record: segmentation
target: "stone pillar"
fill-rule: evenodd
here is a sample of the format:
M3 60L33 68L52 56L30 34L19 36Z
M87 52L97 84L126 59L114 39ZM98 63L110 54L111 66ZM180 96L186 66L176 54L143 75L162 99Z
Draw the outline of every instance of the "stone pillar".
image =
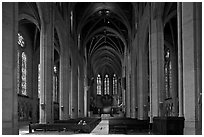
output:
M80 117L84 117L84 102L85 104L84 99L84 68L83 70L84 66L82 65L80 69L80 105L79 103L80 109Z
M136 74L136 64L135 66L136 60L136 56L135 55L137 54L130 54L132 55L131 58L132 56L132 61L131 65L132 69L130 70L132 70L131 85L131 118L136 118L136 110L135 112L136 104L136 95L135 97L136 87L135 89L136 85L136 78L135 80L136 76L135 78Z
M54 119L54 114L53 107L54 109L52 93L53 89L53 73L54 55L54 51L53 40L54 34L53 15L53 4L51 3L38 3L38 7L42 24L41 23L40 42L40 71L41 69L40 78L40 88L41 92L40 99L40 123L43 124L48 123L52 123Z
M77 69L77 75L78 73L77 78L78 83L77 81L78 84L77 87L78 98L77 96L78 105L77 112L78 112L78 116L76 117L80 117L80 110L81 112L80 107L80 72L79 68L80 69L78 64Z
M33 95L32 111L32 122L34 123L38 122L39 119L37 119L38 114L39 110L38 112L39 105L38 100L38 73L39 69L38 71L39 67L38 69L39 59L39 49L37 52L36 51L34 55L33 53L33 69L32 73L33 89L32 87L33 92L32 97Z
M59 81L60 85L60 100L59 104L60 120L65 120L69 119L69 95L70 89L69 91L70 87L70 81L69 64L70 64L68 48L67 46L64 46L62 51L60 53L60 82Z
M2 53L2 134L5 135L17 135L18 133L18 112L17 89L17 81L16 77L17 67L16 61L17 63L17 43L18 23L18 4L9 2L11 3L5 2L3 3L2 4Z
M183 55L182 50L182 10L181 3L177 3L177 20L178 20L177 22L178 26L177 24L178 28L178 89L179 105L179 117L183 117L183 57L182 53Z
M87 106L88 114L88 118L90 115L90 111L91 113L90 108L90 100L92 88L92 84L91 86L89 82L88 83L87 97ZM89 81L90 81L90 78L86 79Z
M64 11L64 21L65 21L67 25L67 31L61 30L65 28L63 28L59 27L59 32L60 30L59 37L61 37L60 53L60 74L59 78L60 90L60 97L59 106L60 120L65 120L69 119L70 109L70 105L71 79L71 70L70 66L71 62L70 57L71 40L70 31L70 16L69 18L71 8L70 8L68 4L64 4L63 13ZM55 23L58 22L55 18ZM70 46L65 46L65 45L69 45Z
M201 93L201 82L199 82L199 78L201 81L201 59L202 61L201 52L202 40L201 36L202 30L201 32L202 16L202 4L200 3L182 3L182 37L183 65L183 87L184 93L183 91L184 103L184 113L185 121L184 134L197 134L196 130L199 122L200 124L202 120L198 118L198 107L200 98L198 93Z
M72 68L71 64L72 66L71 62L72 64L71 58L70 56L70 63L69 68L69 72L68 72L70 77L69 78L69 94L68 92L69 96L69 106L68 104L69 108L69 116L71 119L71 113L72 109L71 111L72 105L71 107L72 103L71 104L72 100L72 69L70 68ZM71 54L70 55L71 57Z
M120 101L121 97L121 82L119 82L119 79L121 79L118 75L117 78L117 91L118 103L117 102L118 105L117 106L121 104L119 103L121 100Z
M126 117L130 117L130 104L131 106L130 101L130 95L131 89L130 91L131 83L130 85L131 73L131 67L130 62L131 64L130 60L131 62L130 57L130 53L127 54L126 63L127 61L126 68Z
M144 54L143 61L144 73L143 78L144 76L143 81L143 89L144 99L143 97L144 101L143 99L144 106L143 104L144 110L144 114L143 112L144 118L145 119L147 120L148 118L148 106L149 108L148 99L148 94L149 96L148 92L149 90L148 75L148 68L149 70L148 66L148 62L149 64L148 59L148 51L147 53L148 48L146 48ZM148 45L146 44L149 44L145 42L144 47L148 47Z
M142 42L142 37L139 37L140 41L139 39L139 44L141 44L141 46L141 47L138 47L137 61L138 63L137 71L138 75L137 74L138 78L138 81L137 79L138 85L137 83L138 87L138 90L137 88L138 92L137 100L138 104L138 118L139 120L143 120L144 118L144 91L143 87L144 81L143 83L144 75L144 68L143 63L144 59L143 61L144 51L144 47L142 47L143 46L141 42L141 40ZM141 34L140 36L142 36Z
M93 88L93 96L96 100L97 92L97 75L98 74L94 75L94 79Z
M151 9L151 35L150 33L151 41L151 51L152 71L152 111L153 117L159 116L163 116L162 115L161 111L163 107L163 99L161 95L164 90L164 66L163 62L164 56L164 45L163 28L163 24L161 16L157 15L157 17L153 18L153 9Z
M137 59L138 65L137 69L138 77L137 85L138 92L137 96L138 108L138 119L142 120L147 119L148 115L148 80L148 56L147 52L148 46L146 40L147 42L147 34L141 29L143 29L146 27L142 24L141 23L139 34L140 34L138 38L139 38L139 44L140 46L138 48Z
M126 110L125 111L126 105L126 83L125 70L125 64L124 66L125 62L123 62L123 68L122 72L123 70L122 75L121 84L122 84L121 88L123 89L121 89L122 95L122 101L123 105L122 110L124 113Z
M81 64L78 69L79 69L78 79L79 77L78 82L78 117L84 117L83 113L84 115L84 93L83 86L84 88L83 83L84 85L83 78L83 68Z
M71 56L73 56L72 60L73 64L72 62L71 79L71 118L77 118L78 116L78 68L76 63L77 59L75 56L76 53Z
M88 95L87 96L88 92L87 94L88 90L88 86L87 77L87 66L85 63L85 65L84 69L85 67L84 72L84 117L87 117L88 111L88 103L87 99Z
M173 50L171 46L170 48L171 57L170 55L171 64L171 79L170 84L171 82L170 88L170 92L172 95L173 105L172 112L173 112L172 116L178 116L178 77L177 72L178 68L177 65L178 61L177 63L177 58L175 46L173 46Z

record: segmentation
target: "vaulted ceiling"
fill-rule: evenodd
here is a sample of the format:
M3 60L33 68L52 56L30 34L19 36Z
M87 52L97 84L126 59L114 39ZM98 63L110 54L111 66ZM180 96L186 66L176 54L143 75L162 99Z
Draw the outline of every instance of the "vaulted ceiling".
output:
M124 53L125 49L128 45L131 34L132 10L132 3L102 3L96 2L98 3L77 3L75 6L76 19L77 33L80 37L81 42L80 50L82 50L86 55L88 63L94 74L98 74L99 73L103 75L108 74L114 74L121 75L122 69L122 64L124 57Z

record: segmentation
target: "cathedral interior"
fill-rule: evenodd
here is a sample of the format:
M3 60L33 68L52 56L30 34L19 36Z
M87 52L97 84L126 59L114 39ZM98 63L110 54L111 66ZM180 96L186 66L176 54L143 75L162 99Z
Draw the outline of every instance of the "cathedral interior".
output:
M107 134L116 134L120 132L124 134L136 134L137 130L145 130L154 134L178 134L191 135L202 134L202 2L197 2L2 2L2 135L19 134L21 126L29 126L29 133L41 132L37 130L52 132L48 130L65 131L64 134L74 131L75 135L79 132L90 133L102 122L108 122Z

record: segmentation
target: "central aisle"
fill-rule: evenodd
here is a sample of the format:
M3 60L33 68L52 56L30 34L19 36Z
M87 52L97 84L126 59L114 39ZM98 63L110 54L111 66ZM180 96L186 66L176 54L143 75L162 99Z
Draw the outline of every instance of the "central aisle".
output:
M108 135L109 133L109 120L101 120L101 121L93 130L90 134L99 135Z

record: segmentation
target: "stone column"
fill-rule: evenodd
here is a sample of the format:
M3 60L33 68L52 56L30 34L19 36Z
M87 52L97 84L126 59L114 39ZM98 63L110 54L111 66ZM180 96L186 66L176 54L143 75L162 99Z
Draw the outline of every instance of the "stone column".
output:
M202 33L201 29L202 19L202 4L200 3L182 3L182 38L183 66L183 87L184 93L183 91L184 111L185 122L184 127L184 134L196 134L199 132L196 132L199 127L197 127L199 122L200 122L202 121L198 119L198 110L199 98L200 98L197 93L201 92L201 82L199 82L199 79L201 79L201 59L202 61L201 54L202 39L201 37Z
M93 88L93 96L96 100L97 92L97 75L98 74L94 75L94 79Z
M149 106L148 101L148 94L149 96L148 91L149 91L148 74L148 68L149 70L148 66L148 62L149 64L148 59L148 51L147 53L148 48L146 48L144 54L143 61L144 73L143 78L144 76L143 83L144 83L143 85L144 99L143 97L144 101L143 99L144 106L143 104L144 110L144 114L143 112L144 118L144 119L148 119L148 108ZM147 46L148 43L146 45L146 41L144 45L146 47L148 47L148 44Z
M32 122L34 123L38 122L39 119L37 119L39 105L38 100L38 73L39 69L38 71L39 67L38 69L39 57L39 49L37 52L36 51L34 55L33 53L33 65L32 69L33 67L32 76L32 80L33 84L32 82L33 89L32 87L33 92L32 97L33 95L32 111Z
M130 66L131 68L130 61L131 61L130 58L130 53L127 54L126 63L127 63L126 66L126 117L130 117L130 94L131 90L130 92L131 83L130 85L131 74L131 70Z
M85 104L84 99L84 69L82 68L84 68L83 64L80 68L80 105L79 103L80 109L80 117L84 117L84 102Z
M182 10L181 3L177 3L177 22L178 26L177 24L178 28L178 89L179 105L179 117L183 117L183 59L182 46L183 48L182 43L182 12L181 12Z
M122 75L121 83L122 87L121 85L122 98L122 102L123 104L122 111L126 112L125 111L126 103L126 82L125 78L126 80L125 73L125 62L123 62L123 68L122 72L123 70Z
M60 82L59 81L60 85L60 100L59 104L60 103L59 107L60 111L59 110L60 114L60 120L67 120L69 117L69 103L70 99L69 101L70 83L70 79L69 66L70 62L69 58L68 47L64 46L63 49L64 50L60 52Z
M152 71L152 113L153 117L160 116L162 116L161 111L163 107L163 99L161 95L164 90L164 71L164 67L163 60L164 58L163 54L164 50L164 44L163 29L163 25L162 21L161 16L157 15L157 17L153 18L153 9L151 9L151 35L150 33L151 41L151 51Z
M88 92L87 94L88 90L88 86L87 77L87 66L85 62L85 66L84 69L85 67L84 72L84 117L87 117L88 111L88 105L87 107L88 103L87 99L88 95L87 97Z
M78 82L78 117L84 117L84 114L83 116L84 112L84 96L83 83L84 85L83 78L83 68L81 64L78 69L79 69L78 79L79 77Z
M5 3L2 3L2 51L2 134L5 135L13 135L13 134L17 135L18 133L18 112L17 89L17 78L16 80L17 74L16 76L17 68L17 63L16 65L17 59L17 43L18 23L18 4L16 3L9 3L3 2Z
M117 77L117 96L119 101L120 101L121 89L121 84L120 86L121 82L120 84L119 79L121 79L118 75ZM119 104L119 102L117 102L117 107Z
M138 118L139 120L143 120L144 118L144 90L143 88L144 82L143 78L144 80L144 69L145 69L143 64L144 58L143 60L144 56L143 58L144 54L144 47L141 47L145 45L142 45L142 42L143 38L142 35L139 35L141 36L137 38L139 38L139 44L142 46L138 47L137 58L138 65L137 70L138 76L137 74L138 78L138 81L137 79L138 85L137 83L138 87L137 88L138 92L137 96L138 108ZM143 33L139 33L141 34Z
M40 88L41 92L40 99L40 123L43 124L48 123L52 123L54 119L54 114L53 107L54 109L52 93L53 89L53 73L54 55L54 51L53 40L54 34L53 15L53 4L51 3L38 3L38 8L40 13L40 17L42 22L41 26L40 39L40 71L41 69L40 78Z
M175 44L173 47L173 50L171 46L170 48L170 50L171 56L170 54L171 66L171 79L170 84L171 82L170 88L170 92L172 95L173 105L172 112L173 112L172 116L178 116L178 96L177 98L178 94L178 80L177 69L178 71L177 62L178 64L177 60L177 56L176 54L177 50L175 48Z
M132 61L131 65L132 69L130 70L132 70L131 85L131 118L136 118L136 110L135 112L136 104L136 95L135 97L136 87L135 89L136 85L136 81L135 83L136 79L135 81L136 76L135 78L136 74L136 64L135 66L136 62L136 56L135 55L137 54L132 54L131 58L132 56Z
M77 75L78 73L77 79L78 83L77 88L78 97L77 98L78 104L77 113L78 111L78 116L76 117L80 117L80 110L81 112L80 107L80 72L79 68L80 69L78 64L77 71ZM79 61L79 63L80 63L80 62Z
M91 86L89 82L88 81L88 85L87 96L87 104L88 116L90 116L89 113L91 112L90 109L90 100L92 88L92 84ZM86 79L89 81L90 81L91 78Z
M77 118L78 116L78 68L76 63L77 59L75 56L76 53L71 56L73 56L72 60L73 64L72 62L71 79L71 88L72 86L71 91L71 118Z
M60 97L59 106L60 120L65 120L69 119L70 102L71 82L70 66L71 62L70 59L71 37L69 31L70 33L70 16L69 18L71 8L70 8L68 4L63 4L64 8L63 7L64 17L64 22L66 22L67 26L66 30L67 31L61 30L65 28L59 27L60 34L59 32L59 37L61 37L60 54L60 72L59 81L60 87ZM61 22L55 20L55 23L61 23ZM70 46L67 46L68 45Z
M137 71L138 75L137 76L138 79L137 84L138 85L137 88L138 92L137 96L138 108L138 119L142 120L147 119L148 115L147 116L148 112L148 92L148 56L147 52L148 48L147 48L148 46L146 40L147 42L147 34L141 29L144 29L146 26L142 24L141 23L138 39L139 43L138 52L137 60L138 64Z

